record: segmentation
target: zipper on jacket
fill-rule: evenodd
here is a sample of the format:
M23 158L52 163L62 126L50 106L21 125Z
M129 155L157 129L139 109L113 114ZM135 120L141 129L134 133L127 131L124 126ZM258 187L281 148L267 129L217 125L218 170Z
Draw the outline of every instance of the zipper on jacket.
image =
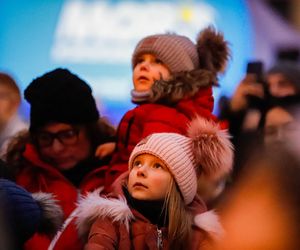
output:
M159 249L159 250L163 248L163 241L162 230L158 228L157 229L157 237L158 235L157 240L157 249Z

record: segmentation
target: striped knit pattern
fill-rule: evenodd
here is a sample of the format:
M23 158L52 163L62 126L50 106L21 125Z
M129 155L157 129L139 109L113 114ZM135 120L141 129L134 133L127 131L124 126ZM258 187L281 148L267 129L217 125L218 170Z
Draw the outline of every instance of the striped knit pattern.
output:
M172 34L162 34L160 35L154 35L146 37L139 42L136 47L132 57L132 65L133 69L137 64L138 58L140 55L148 53L153 54L164 63L168 67L172 74L181 72L186 71L190 71L194 69L199 67L199 60L196 46L188 37Z
M139 154L147 153L155 156L162 160L169 169L173 176L180 190L186 204L188 204L192 201L196 194L197 186L197 181L195 168L196 166L195 158L193 154L192 145L192 140L189 138L179 134L173 133L156 133L149 136L136 145L132 153L129 160L130 169L134 160Z

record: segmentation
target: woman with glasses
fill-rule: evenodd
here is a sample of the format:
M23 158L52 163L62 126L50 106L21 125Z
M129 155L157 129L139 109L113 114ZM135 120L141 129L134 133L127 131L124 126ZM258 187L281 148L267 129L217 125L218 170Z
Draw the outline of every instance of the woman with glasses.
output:
M74 212L80 194L84 195L88 192L103 186L109 155L114 148L114 141L115 129L99 116L95 101L92 95L92 91L87 83L66 69L58 68L33 80L25 90L25 99L30 103L30 127L28 133L15 139L9 147L6 160L9 164L14 166L16 182L31 192L42 191L52 193L62 207L67 224ZM52 239L42 235L36 235L26 243L26 249L47 249ZM75 249L66 247L71 242L75 242L75 226L69 230L69 235L60 249ZM104 143L108 146L102 159L95 158L95 152L97 146Z

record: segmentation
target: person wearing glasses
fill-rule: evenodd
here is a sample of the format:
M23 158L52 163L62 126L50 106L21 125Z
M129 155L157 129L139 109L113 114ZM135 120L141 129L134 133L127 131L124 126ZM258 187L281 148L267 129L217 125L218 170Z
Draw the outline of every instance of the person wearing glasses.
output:
M7 154L7 161L14 169L16 182L30 192L36 192L41 191L51 193L56 197L63 210L65 219L71 216L76 207L79 196L104 185L104 178L111 152L114 148L115 129L104 119L100 117L90 86L76 75L66 69L58 68L34 79L24 91L25 99L30 103L30 124L29 131L14 139L10 145ZM25 244L25 249L47 249L52 239L36 234ZM106 144L107 148L100 159L95 157L95 149L102 144ZM68 241L74 241L75 236L69 236ZM60 249L68 249L63 247Z

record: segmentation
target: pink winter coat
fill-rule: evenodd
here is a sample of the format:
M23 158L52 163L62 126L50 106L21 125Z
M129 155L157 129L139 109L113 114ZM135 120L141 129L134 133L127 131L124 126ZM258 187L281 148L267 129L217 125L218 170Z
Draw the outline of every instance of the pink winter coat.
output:
M158 244L161 239L163 249L169 249L169 243L167 239L167 228L160 228L161 231L158 230L157 226L150 223L150 221L137 211L128 206L123 193L120 193L122 180L117 182L117 188L114 189L117 193L109 198L103 198L96 192L89 194L80 204L78 208L77 223L79 229L79 233L87 241L84 250L99 250L101 249L112 250L116 249L121 250L146 250L144 249L158 250ZM196 198L189 206L189 211L194 215L194 224L192 229L193 235L189 249L201 249L207 245L212 236L221 231L221 228L216 216L212 211L206 212L206 207L200 199ZM213 225L213 228L207 225Z

